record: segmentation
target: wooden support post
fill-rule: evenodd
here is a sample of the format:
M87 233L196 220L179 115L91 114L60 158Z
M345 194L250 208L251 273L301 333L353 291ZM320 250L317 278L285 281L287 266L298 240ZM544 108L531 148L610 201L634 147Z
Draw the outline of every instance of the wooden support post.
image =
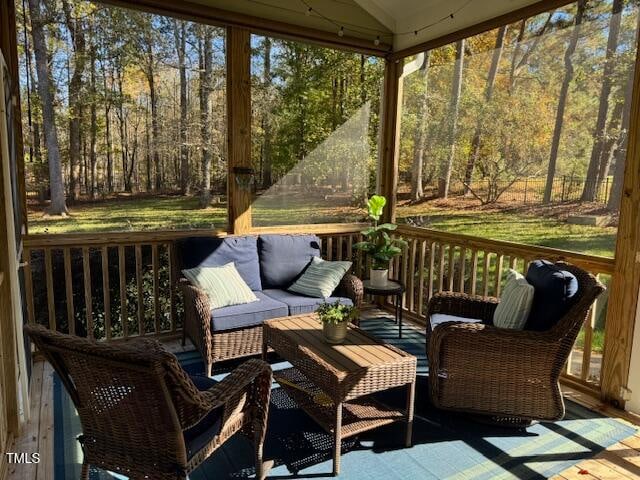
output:
M251 100L250 77L250 33L248 29L233 27L227 27L227 52L226 56L227 70L227 116L228 124L227 128L228 154L228 233L241 234L249 232L252 226L251 209L252 193L250 189L240 187L236 181L236 176L233 169L251 167Z
M402 95L402 80L403 60L391 61L387 60L385 64L381 137L381 146L379 150L378 193L385 196L387 200L384 217L384 221L395 222L396 214L396 194L398 181L399 137Z
M629 376L634 327L638 313L638 293L640 289L640 214L638 210L640 203L640 56L636 55L628 144L616 247L615 266L611 282L605 329L605 346L602 370L601 391L604 399L622 407L624 403Z

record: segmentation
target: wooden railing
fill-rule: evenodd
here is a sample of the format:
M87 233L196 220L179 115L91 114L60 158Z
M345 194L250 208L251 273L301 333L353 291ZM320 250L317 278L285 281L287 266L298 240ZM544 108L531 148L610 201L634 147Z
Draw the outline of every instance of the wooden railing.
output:
M40 323L58 331L108 341L138 336L177 336L182 326L182 304L176 286L178 276L175 245L177 240L191 236L226 236L225 232L213 232L209 230L189 230L191 231L127 232L100 234L51 235L36 235L25 238L23 256L28 323ZM313 232L322 238L323 256L330 259L351 258L353 244L363 224L339 224L334 225L276 227L255 229L252 233Z
M24 260L28 321L44 324L56 330L108 341L142 335L177 336L182 326L182 305L176 287L177 271L175 241L188 236L225 236L224 232L201 231L182 231L32 236L25 239ZM614 267L613 259L568 252L549 248L524 245L401 225L396 232L408 242L407 250L391 264L391 275L403 281L406 286L404 302L405 314L418 323L425 323L426 304L437 291L456 291L480 295L499 296L504 275L509 267L525 272L530 261L537 258L567 261L592 272L607 284ZM354 263L354 271L365 278L368 274L361 256L352 247L361 237L362 224L335 224L254 228L251 233L316 233L322 238L322 257L331 260L351 259ZM605 322L606 293L594 307L580 337L581 346L575 348L565 372L566 378L589 388L598 388L600 355L593 340L602 333L595 327Z
M391 275L400 278L407 287L404 301L405 313L421 324L426 322L425 309L430 298L438 291L453 291L486 296L499 296L506 272L510 267L524 273L531 261L540 258L556 261L567 261L596 275L604 284L608 284L614 268L614 259L570 252L549 248L512 243L401 225L396 232L408 242L406 251L391 264ZM604 326L607 296L606 292L595 304L579 338L579 346L575 347L565 369L565 377L585 387L597 389L600 381L601 353L595 344L596 324ZM603 335L603 329L597 329L598 335Z

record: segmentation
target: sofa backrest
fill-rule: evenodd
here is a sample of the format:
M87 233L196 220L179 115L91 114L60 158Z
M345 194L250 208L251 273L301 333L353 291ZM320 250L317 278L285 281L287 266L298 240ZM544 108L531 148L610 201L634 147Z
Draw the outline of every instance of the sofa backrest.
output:
M260 271L263 288L288 288L302 273L310 263L311 259L315 256L320 256L320 240L318 236L311 235L265 234L258 237L258 253L260 264Z
M191 237L181 240L177 244L181 260L181 269L187 269L199 266L206 267L222 266L230 262L234 262L236 269L252 291L262 291L262 285L260 271L260 265L258 257L257 236L230 236L221 238L209 237Z

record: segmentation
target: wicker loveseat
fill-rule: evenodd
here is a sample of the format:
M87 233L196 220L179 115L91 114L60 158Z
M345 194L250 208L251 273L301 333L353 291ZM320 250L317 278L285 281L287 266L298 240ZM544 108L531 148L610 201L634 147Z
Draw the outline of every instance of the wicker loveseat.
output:
M577 337L594 301L605 287L592 275L574 266L560 262L556 266L573 274L578 282L575 297L568 309L550 329L541 331L500 329L492 325L493 314L500 300L490 297L482 297L450 292L437 293L429 302L427 315L429 319L438 314L473 319L477 322L446 322L434 325L427 321L427 349L431 400L436 407L486 416L499 423L521 426L533 420L558 420L564 416L565 408L559 385L559 377Z
M337 300L345 304L361 305L363 297L362 282L354 275L347 273L332 296L326 299L307 297L286 291L307 267L313 256L320 256L320 239L314 235L284 235L273 234L257 236L232 236L220 238L202 237L187 238L177 244L181 269L203 266L219 266L233 261L239 274L259 299L255 302L211 310L207 295L183 278L179 283L184 298L185 314L183 334L183 345L188 335L204 359L207 374L210 375L214 362L258 354L262 352L262 322L267 319L312 312L324 301L333 302Z
M251 359L235 369L219 383L203 376L189 377L180 366L176 357L167 351L154 339L138 339L116 344L101 343L52 331L41 326L26 326L25 331L55 369L77 409L82 426L82 434L79 438L84 454L81 479L88 480L90 465L122 474L132 479L184 479L235 433L244 433L255 444L256 478L264 478L266 473L262 458L273 372L268 364L258 359Z

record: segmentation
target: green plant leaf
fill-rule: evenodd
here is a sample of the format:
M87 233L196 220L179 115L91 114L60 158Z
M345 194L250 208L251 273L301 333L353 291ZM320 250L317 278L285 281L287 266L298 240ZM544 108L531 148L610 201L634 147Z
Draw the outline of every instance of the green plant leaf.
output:
M386 204L386 197L378 195L374 195L367 201L368 212L369 216L375 221L378 221L382 215L384 207Z

